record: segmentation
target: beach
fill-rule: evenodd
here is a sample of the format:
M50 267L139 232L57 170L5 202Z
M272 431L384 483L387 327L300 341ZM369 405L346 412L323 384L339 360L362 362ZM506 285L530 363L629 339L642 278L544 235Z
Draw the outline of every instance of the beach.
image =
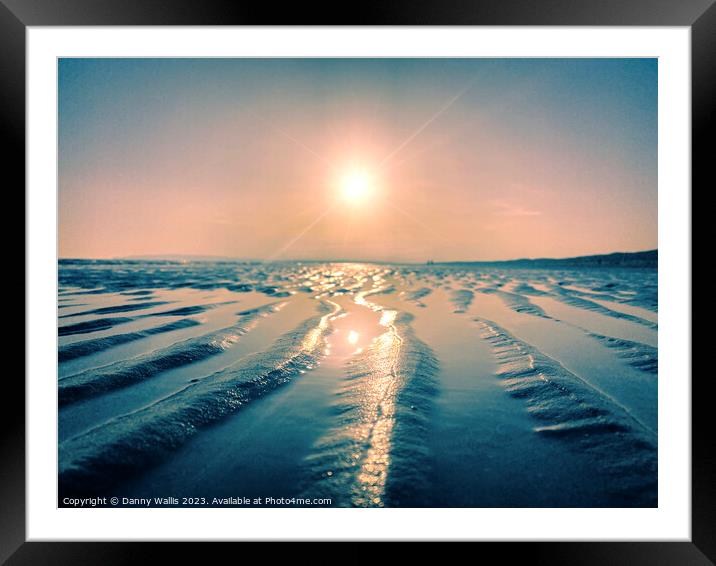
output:
M142 506L212 506L441 507L657 507L658 310L656 269L594 267L541 269L375 263L99 260L60 260L58 311L59 505L65 498L108 497L140 501Z

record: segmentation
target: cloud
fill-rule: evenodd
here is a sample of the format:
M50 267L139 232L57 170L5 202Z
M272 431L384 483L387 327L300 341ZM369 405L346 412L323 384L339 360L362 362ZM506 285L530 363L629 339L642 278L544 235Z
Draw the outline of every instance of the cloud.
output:
M536 210L504 200L496 200L491 203L493 207L492 216L520 217L539 216L543 212Z

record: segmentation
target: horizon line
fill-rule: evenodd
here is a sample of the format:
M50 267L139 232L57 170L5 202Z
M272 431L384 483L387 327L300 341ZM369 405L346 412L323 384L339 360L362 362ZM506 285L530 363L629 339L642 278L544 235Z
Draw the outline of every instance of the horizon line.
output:
M429 258L421 261L417 260L373 259L361 258L357 259L341 258L286 258L270 260L255 258L244 258L236 256L213 255L207 254L184 254L180 253L152 254L140 254L124 256L106 257L58 257L58 261L74 260L101 261L143 260L150 261L174 258L184 258L194 261L230 261L260 263L298 262L331 263L389 263L422 265L427 263L440 264L481 263L485 264L494 263L549 261L560 261L620 255L632 255L658 252L658 247L649 249L626 252L618 251L559 257L521 257L506 259L495 259L491 260L475 259L436 260Z

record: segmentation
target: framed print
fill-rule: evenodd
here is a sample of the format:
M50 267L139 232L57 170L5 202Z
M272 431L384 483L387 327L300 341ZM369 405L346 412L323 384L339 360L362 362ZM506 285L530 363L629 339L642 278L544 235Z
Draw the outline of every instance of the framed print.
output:
M707 177L705 135L712 120L715 8L707 1L675 6L635 0L615 9L572 2L537 13L523 3L367 8L358 22L335 22L326 15L245 16L223 4L117 7L72 1L2 6L6 134L11 166L26 189L26 381L8 385L7 399L25 399L24 416L16 401L4 427L2 557L10 563L125 562L140 553L147 562L172 551L146 541L496 541L508 556L551 563L707 564L714 560L713 451L706 432L709 396L691 370L691 186Z

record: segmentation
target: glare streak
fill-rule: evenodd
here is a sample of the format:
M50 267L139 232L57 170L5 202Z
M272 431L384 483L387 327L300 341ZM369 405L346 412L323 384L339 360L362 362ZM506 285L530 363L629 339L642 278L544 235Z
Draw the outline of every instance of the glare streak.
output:
M330 205L326 210L307 226L297 235L276 252L267 258L264 262L269 262L273 261L287 251L314 227L325 217L331 212L335 205Z
M320 160L334 170L336 169L335 165L320 154L307 145L274 124L266 120L262 119L270 128L312 155Z
M426 121L414 132L409 136L382 160L378 166L378 170L382 170L389 161L418 136L431 124L444 113L472 87L474 80L465 87L448 101L434 114Z

